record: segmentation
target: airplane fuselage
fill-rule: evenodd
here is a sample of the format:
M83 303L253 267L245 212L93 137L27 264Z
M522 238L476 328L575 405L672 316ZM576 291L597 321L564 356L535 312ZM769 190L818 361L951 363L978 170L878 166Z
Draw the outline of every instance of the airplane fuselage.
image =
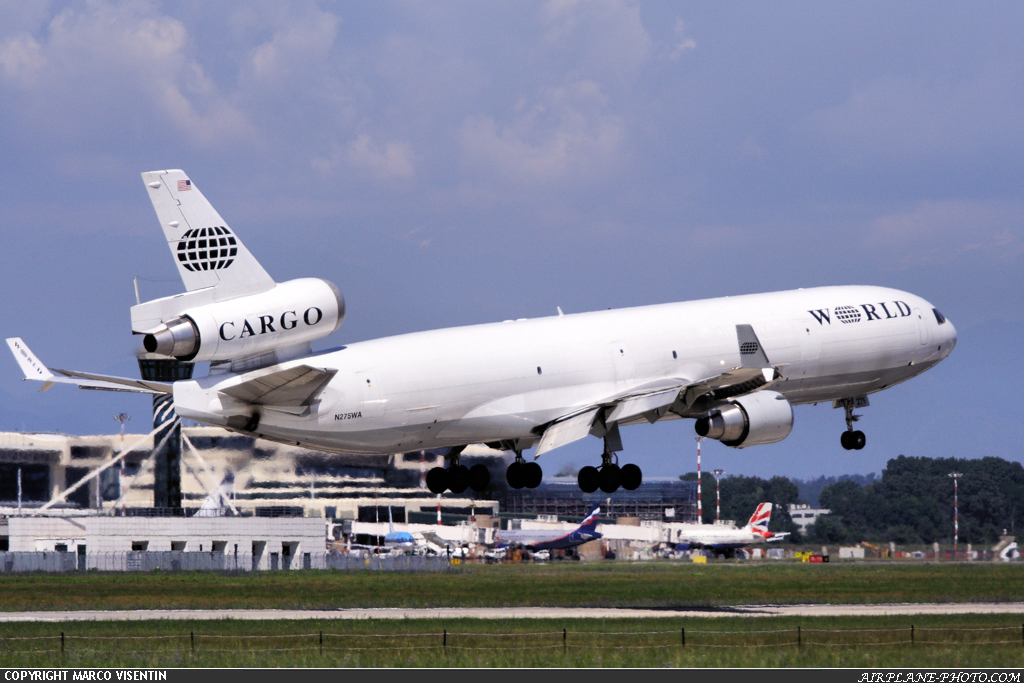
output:
M361 342L282 364L282 368L302 364L338 371L314 404L300 411L263 407L256 433L260 437L352 454L381 454L503 440L527 448L539 439L538 428L575 410L668 378L700 381L741 365L736 325L751 325L779 378L770 386L793 404L817 403L873 393L914 377L946 357L956 342L956 330L922 298L900 290L868 286L839 286L750 295L494 323L421 332ZM174 383L174 402L179 416L214 425L233 426L229 419L251 409L217 390L244 380L245 374L215 373L203 378ZM661 418L699 417L700 407L680 406Z

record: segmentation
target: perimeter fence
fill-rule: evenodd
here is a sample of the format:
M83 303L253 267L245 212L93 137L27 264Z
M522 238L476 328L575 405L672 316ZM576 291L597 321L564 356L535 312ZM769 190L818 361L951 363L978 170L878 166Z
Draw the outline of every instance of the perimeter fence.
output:
M304 553L291 556L268 553L262 555L175 551L141 551L79 554L72 552L49 551L45 552L0 552L0 573L41 572L69 572L81 570L120 571L187 571L201 570L206 571L323 570L405 572L456 572L461 569L442 556L388 555L362 557L339 553Z
M501 651L550 650L554 651L719 648L764 648L982 646L1004 645L1024 648L1024 624L1016 626L863 628L853 629L794 628L755 630L717 630L693 629L634 631L551 630L501 633L480 631L437 631L382 633L336 633L323 631L287 634L220 634L191 631L177 634L131 635L71 635L64 632L32 636L0 636L0 653L9 655L46 653L83 655L110 652L121 654L178 654L260 652L304 652L440 650L445 651Z

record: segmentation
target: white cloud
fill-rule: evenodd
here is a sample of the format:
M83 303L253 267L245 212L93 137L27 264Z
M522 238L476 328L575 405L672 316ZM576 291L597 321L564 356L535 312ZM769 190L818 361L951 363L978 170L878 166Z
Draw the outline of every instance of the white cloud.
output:
M867 228L864 246L883 266L899 268L948 263L967 253L978 252L990 259L1010 262L1024 254L1024 205L1016 202L947 200L942 201L923 201L910 209L882 216L871 221Z
M674 61L679 59L685 52L696 49L696 42L691 38L685 37L685 24L682 19L677 19L674 29L674 41L671 50L669 54L669 58Z
M108 135L123 136L126 125L135 125L154 131L167 124L188 140L205 146L245 136L251 132L244 116L227 98L221 95L200 64L189 56L188 32L180 20L161 14L148 2L111 3L95 1L72 5L55 15L38 37L23 33L0 42L0 66L5 84L19 90L17 106L22 108L23 115L48 128L47 134L60 136L64 130L106 131Z
M0 45L0 67L5 78L12 82L27 86L33 83L37 74L45 67L46 61L40 45L31 35L23 34L8 39Z
M335 15L316 9L286 22L286 26L276 31L270 39L256 47L252 52L249 65L255 78L263 80L278 80L302 75L302 70L317 67L327 57L337 38L337 30L341 20Z
M543 7L542 16L546 29L545 42L572 55L575 67L589 78L601 80L627 80L633 77L648 57L651 49L651 41L642 23L638 6L619 0L551 0Z
M414 156L410 147L404 143L393 141L387 143L382 149L374 143L369 135L361 133L351 144L348 149L347 158L350 164L355 167L368 169L378 178L383 179L397 177L412 177L415 173Z
M473 116L465 121L459 136L463 154L472 165L490 170L505 178L531 182L561 181L591 178L605 174L620 157L625 132L621 117L605 112L607 100L597 83L590 81L579 81L564 87L548 89L532 106L521 102L514 121L504 125L487 116Z
M1013 94L1020 90L1018 74L1012 69L1005 73L990 70L961 81L942 79L913 78L885 75L854 89L846 100L839 105L814 111L802 120L801 127L828 144L843 162L855 165L877 162L884 159L900 165L939 158L947 161L950 154L965 156L989 153L1009 140L1019 139L1020 107Z

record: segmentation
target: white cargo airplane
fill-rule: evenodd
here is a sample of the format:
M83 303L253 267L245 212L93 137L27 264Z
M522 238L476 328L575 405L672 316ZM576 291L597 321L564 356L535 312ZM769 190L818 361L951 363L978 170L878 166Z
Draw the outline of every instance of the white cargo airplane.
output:
M524 461L522 451L535 446L534 457L589 435L604 439L600 467L582 467L578 479L582 491L635 489L643 478L636 464L618 465L621 425L681 418L695 418L697 433L736 448L779 442L792 431L792 405L829 401L846 412L843 448L862 449L866 436L853 428L854 409L867 405L867 395L915 377L948 356L956 341L955 328L928 301L907 292L872 286L837 286L564 315L429 331L354 343L313 354L309 342L328 336L342 324L346 305L336 285L320 279L299 279L276 284L181 169L141 174L187 292L131 307L132 330L152 357L211 363L207 377L163 383L46 368L19 338L7 340L27 379L92 388L172 395L178 416L275 441L351 454L381 454L448 447L449 468L432 468L427 477L432 492L482 490L491 478L485 466L461 466L460 455L467 444L484 443L516 453L505 475L511 487L536 487L543 477L539 464Z

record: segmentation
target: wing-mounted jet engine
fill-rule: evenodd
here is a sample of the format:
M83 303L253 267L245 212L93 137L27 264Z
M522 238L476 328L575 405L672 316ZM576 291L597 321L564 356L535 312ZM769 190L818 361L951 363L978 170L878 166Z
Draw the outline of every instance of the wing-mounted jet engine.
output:
M780 441L788 436L793 426L793 413L791 405L787 399L777 392L764 390L723 401L710 415L697 419L695 429L698 435L718 440L728 446L737 448L774 443Z

